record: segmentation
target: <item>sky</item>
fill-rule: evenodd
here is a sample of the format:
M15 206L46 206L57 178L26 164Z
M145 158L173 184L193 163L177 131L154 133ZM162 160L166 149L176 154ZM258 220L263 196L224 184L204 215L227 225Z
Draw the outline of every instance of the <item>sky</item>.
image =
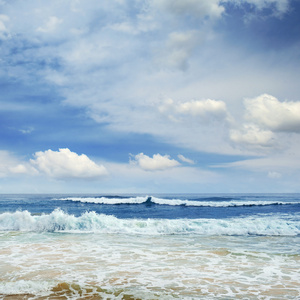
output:
M213 193L300 192L300 0L292 0L51 0L0 0L0 193Z

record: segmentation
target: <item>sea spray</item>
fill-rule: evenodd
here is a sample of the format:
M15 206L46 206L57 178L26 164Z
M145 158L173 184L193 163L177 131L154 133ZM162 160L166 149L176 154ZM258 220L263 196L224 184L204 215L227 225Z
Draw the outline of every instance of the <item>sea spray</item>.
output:
M56 209L51 214L33 215L27 211L19 211L12 213L6 213L0 214L0 230L5 231L64 232L87 232L154 235L168 234L222 235L255 235L278 236L294 236L300 234L300 224L298 220L285 219L277 217L273 215L265 215L240 218L216 219L150 219L121 219L111 215L99 214L92 212L86 212L77 217L66 213L60 209Z

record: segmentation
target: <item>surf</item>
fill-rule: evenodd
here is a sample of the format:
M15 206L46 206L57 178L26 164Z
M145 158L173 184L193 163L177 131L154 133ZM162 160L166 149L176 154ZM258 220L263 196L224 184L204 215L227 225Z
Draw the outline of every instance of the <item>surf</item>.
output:
M256 216L240 218L214 219L121 219L112 215L98 214L94 212L86 212L77 217L69 214L59 209L55 209L51 214L34 215L27 211L18 211L11 213L8 212L0 214L0 231L22 231L45 232L94 233L128 234L151 235L213 235L252 235L275 236L293 236L300 235L300 225L299 220L294 220L290 218L285 219L270 215L264 216Z
M77 202L97 204L102 205L143 205L147 206L158 205L179 206L194 207L240 207L263 206L293 205L299 205L300 201L287 201L265 200L234 200L231 198L221 198L212 197L212 201L208 198L203 199L191 200L187 199L185 200L173 198L173 199L160 198L152 196L138 196L136 197L73 197L59 198L54 200Z

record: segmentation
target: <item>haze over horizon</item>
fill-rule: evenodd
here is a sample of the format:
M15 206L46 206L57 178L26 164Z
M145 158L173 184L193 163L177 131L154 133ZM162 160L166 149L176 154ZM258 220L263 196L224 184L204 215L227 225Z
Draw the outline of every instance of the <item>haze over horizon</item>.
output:
M0 0L0 193L151 193L282 192L300 192L300 17L300 0L131 0L96 1L92 0L70 0L45 2L38 0Z

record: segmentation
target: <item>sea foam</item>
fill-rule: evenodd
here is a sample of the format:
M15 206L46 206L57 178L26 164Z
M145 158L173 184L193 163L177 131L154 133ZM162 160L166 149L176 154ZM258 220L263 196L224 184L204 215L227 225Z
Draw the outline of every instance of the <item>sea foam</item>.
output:
M106 233L129 234L154 235L168 234L223 235L250 235L283 236L294 236L300 234L300 225L299 220L285 219L270 215L241 218L215 219L120 219L111 215L99 214L92 212L87 212L78 217L66 213L59 209L55 209L51 214L33 215L27 211L19 211L12 213L4 213L0 215L0 231L7 231L62 232L85 232Z
M130 205L137 204L159 205L180 206L210 207L231 207L254 206L284 205L296 205L300 204L300 201L286 201L264 200L232 200L224 198L217 201L197 200L192 200L170 199L161 198L150 196L146 196L144 197L130 197L126 198L118 197L74 197L60 198L56 200L78 202L111 205L115 205L126 204Z

